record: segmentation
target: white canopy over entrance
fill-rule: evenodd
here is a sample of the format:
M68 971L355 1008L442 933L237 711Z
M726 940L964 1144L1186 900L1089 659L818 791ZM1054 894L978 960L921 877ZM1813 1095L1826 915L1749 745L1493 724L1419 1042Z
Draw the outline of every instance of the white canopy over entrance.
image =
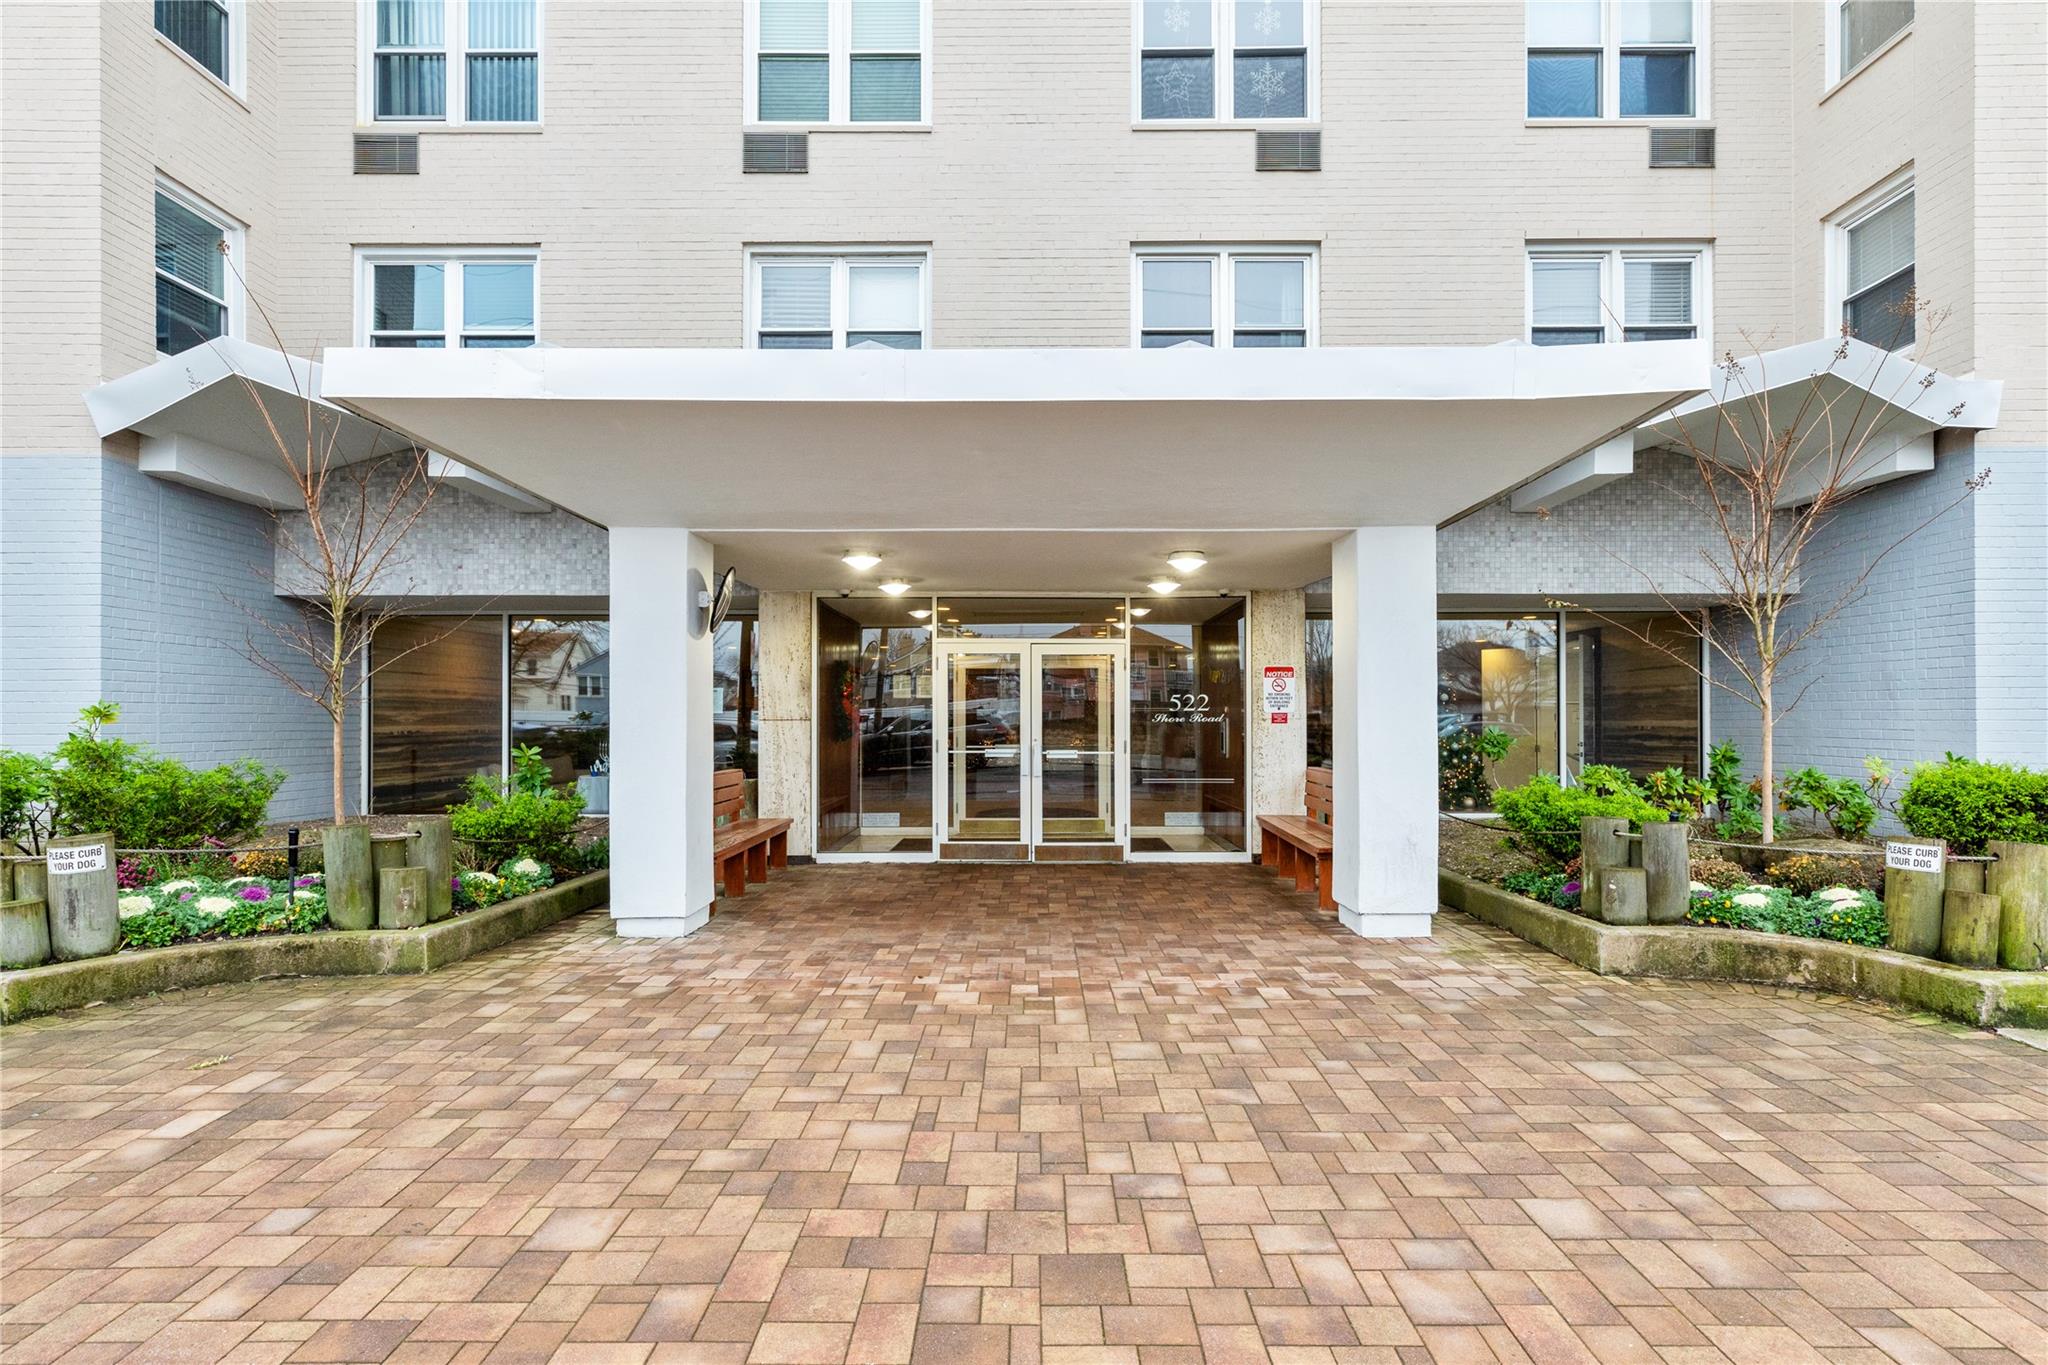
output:
M1333 582L1334 893L1344 925L1372 936L1426 935L1436 903L1435 538L1439 526L1704 391L1710 375L1704 343L1659 342L1568 348L1327 348L1285 351L993 350L786 352L690 350L329 351L324 379L328 399L611 529L612 912L622 934L681 935L706 923L711 900L712 644L702 605L716 565L729 564L760 588L826 592L847 586L841 557L855 548L885 555L888 575L930 590L1139 592L1171 549L1200 548L1214 587L1291 589L1328 574Z

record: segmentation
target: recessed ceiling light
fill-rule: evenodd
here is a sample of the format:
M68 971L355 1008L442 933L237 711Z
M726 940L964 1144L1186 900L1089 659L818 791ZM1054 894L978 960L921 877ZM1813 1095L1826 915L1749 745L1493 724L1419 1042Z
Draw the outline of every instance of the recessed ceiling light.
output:
M1169 555L1167 561L1175 570L1185 574L1191 574L1202 568L1207 562L1206 557L1198 550L1178 550Z
M1130 615L1140 617L1148 615L1151 609L1149 607L1131 606L1128 609Z
M901 580L892 580L881 583L879 587L882 592L891 596L898 596L908 591L911 585Z
M880 562L880 556L862 551L852 551L842 557L842 562L857 571L865 571L872 568Z
M913 609L908 613L912 618L922 620L928 618L933 614L929 609Z
M1149 589L1155 594L1164 595L1171 594L1179 588L1180 584L1177 580L1161 578L1148 584Z

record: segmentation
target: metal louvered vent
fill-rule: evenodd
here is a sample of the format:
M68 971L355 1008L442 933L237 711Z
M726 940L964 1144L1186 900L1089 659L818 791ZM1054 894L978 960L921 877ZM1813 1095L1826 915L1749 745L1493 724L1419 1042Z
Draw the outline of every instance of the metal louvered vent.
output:
M1712 168L1715 164L1715 129L1708 127L1691 128L1654 128L1650 130L1649 166L1653 168Z
M360 175L415 175L419 173L418 134L356 134L353 143L353 172Z
M808 141L806 132L749 132L743 134L742 173L785 174L799 174L808 172Z
M1259 130L1256 134L1255 166L1258 171L1319 171L1321 167L1321 130Z

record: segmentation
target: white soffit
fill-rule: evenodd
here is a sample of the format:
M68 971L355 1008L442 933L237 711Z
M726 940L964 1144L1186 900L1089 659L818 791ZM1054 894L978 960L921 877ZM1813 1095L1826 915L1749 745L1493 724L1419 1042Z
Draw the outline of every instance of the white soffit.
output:
M1666 447L1687 453L1694 449L1731 465L1744 462L1744 443L1759 449L1759 432L1791 432L1800 467L1789 481L1785 506L1805 501L1828 471L1828 458L1848 460L1843 487L1855 489L1933 468L1933 433L1945 429L1986 430L1998 424L2003 386L2001 381L1956 378L1849 337L1812 341L1716 365L1707 391L1636 429L1635 450Z
M132 430L140 437L138 467L145 473L237 501L274 509L300 505L301 497L278 448L279 438L301 459L308 443L308 398L317 428L312 439L323 444L331 439L334 461L344 463L407 448L409 439L323 399L321 365L239 339L221 337L98 386L83 396L101 437ZM435 476L455 487L523 512L548 511L547 503L437 455Z
M1514 490L1510 498L1511 511L1521 513L1533 513L1548 509L1585 495L1634 472L1634 437L1624 433L1587 451L1546 474Z
M606 526L684 526L722 540L735 531L1211 529L1277 531L1446 522L1703 390L1709 373L1704 343L1662 342L1586 347L1316 348L1286 351L1088 349L784 352L691 349L329 350L324 387L329 399Z

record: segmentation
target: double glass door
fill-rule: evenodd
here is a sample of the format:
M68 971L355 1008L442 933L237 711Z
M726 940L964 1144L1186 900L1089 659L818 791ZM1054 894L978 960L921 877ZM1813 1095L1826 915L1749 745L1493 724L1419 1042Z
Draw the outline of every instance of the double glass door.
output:
M1123 644L953 640L938 642L937 670L940 714L934 779L941 857L1023 860L1032 858L1121 859L1126 841L1127 814L1124 789L1127 653Z

